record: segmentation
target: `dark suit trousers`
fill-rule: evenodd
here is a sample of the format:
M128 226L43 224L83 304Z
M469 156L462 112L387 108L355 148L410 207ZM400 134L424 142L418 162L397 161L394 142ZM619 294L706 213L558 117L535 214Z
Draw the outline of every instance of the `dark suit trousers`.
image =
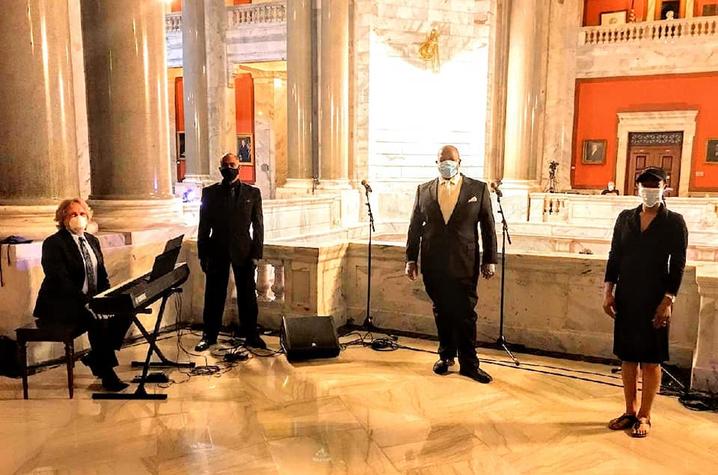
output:
M78 325L87 331L91 349L89 360L93 372L99 376L119 365L115 352L121 349L124 340L131 323L130 317L126 315L116 315L112 318L104 320L97 320L88 312L83 310L77 317L63 320L59 322L53 321L49 322L43 319L38 319L36 324L40 327L47 325Z
M230 265L232 268L235 279L239 320L239 329L238 336L244 338L257 336L257 324L258 310L255 275L256 266L248 259L246 263L238 264L232 263L229 258L219 258L213 257L208 260L208 266L206 274L206 281L204 308L203 316L205 337L211 340L216 340L221 326L226 298Z
M442 359L450 359L457 356L461 367L475 367L479 364L475 349L476 343L476 330L477 316L475 309L478 299L477 288L478 278L457 279L442 272L428 271L423 274L423 278L426 290L433 303L433 310L439 338L439 354Z

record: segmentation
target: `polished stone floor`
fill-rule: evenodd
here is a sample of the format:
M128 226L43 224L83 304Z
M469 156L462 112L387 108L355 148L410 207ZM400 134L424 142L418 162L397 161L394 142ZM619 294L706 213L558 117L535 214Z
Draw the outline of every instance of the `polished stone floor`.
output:
M431 373L434 355L414 351L376 352L367 348L349 347L338 359L291 366L283 357L251 358L219 376L186 376L175 371L170 376L180 384L154 389L169 394L167 402L115 401L96 402L90 399L95 382L83 364L76 367L76 399L67 400L64 367L52 368L30 378L30 401L22 401L20 381L0 377L0 473L104 473L133 474L148 473L353 474L398 473L424 474L513 473L652 473L718 473L718 414L691 412L674 399L659 395L655 409L653 430L647 440L632 439L627 433L607 431L605 422L622 411L622 392L608 366L522 355L522 370L498 362L507 360L503 353L483 350L484 366L496 379L491 385L476 384L454 373L443 377ZM134 372L127 363L147 348L139 345L122 350L120 375L129 380ZM171 358L176 354L175 340L166 337L160 345ZM431 350L435 343L402 338L402 343ZM191 334L183 338L184 346L190 349L198 339ZM277 339L267 338L270 345L277 347Z

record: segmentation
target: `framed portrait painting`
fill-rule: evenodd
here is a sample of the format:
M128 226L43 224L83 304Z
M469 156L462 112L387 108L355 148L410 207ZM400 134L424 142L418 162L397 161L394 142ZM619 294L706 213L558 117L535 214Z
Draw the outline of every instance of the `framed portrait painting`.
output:
M627 22L627 10L619 10L621 11L603 12L600 15L600 26L606 26L624 24Z
M601 165L605 163L606 155L606 140L588 139L583 141L582 156L582 164L597 165Z
M706 162L712 164L718 164L718 137L713 139L708 139L707 143Z
M239 159L241 165L252 165L254 162L254 153L253 140L252 134L237 134L237 156Z

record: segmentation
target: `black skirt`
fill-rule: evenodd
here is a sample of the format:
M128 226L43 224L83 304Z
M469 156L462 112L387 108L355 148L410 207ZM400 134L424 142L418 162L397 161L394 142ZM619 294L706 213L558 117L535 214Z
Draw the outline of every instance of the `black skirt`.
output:
M614 341L613 352L621 361L647 363L662 363L669 360L669 327L654 328L652 323L655 313L622 311L618 308L614 328Z

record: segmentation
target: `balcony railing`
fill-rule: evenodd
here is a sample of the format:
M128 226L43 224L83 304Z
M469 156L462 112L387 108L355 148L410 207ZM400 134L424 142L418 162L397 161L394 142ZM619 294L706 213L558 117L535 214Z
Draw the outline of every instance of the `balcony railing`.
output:
M579 45L587 45L629 44L634 42L657 41L670 41L685 38L693 38L712 37L718 39L718 17L701 17L686 19L631 23L609 26L587 27L581 28L579 35Z
M229 28L235 28L241 25L273 23L279 23L286 22L286 0L256 4L241 5L229 7L227 9ZM165 16L167 33L181 33L182 25L182 12L170 13Z
M270 23L280 23L286 21L286 1L277 1L258 4L241 5L228 8L228 17L230 28L247 24Z
M166 25L166 33L181 33L182 25L182 15L181 11L176 13L170 13L165 15Z

